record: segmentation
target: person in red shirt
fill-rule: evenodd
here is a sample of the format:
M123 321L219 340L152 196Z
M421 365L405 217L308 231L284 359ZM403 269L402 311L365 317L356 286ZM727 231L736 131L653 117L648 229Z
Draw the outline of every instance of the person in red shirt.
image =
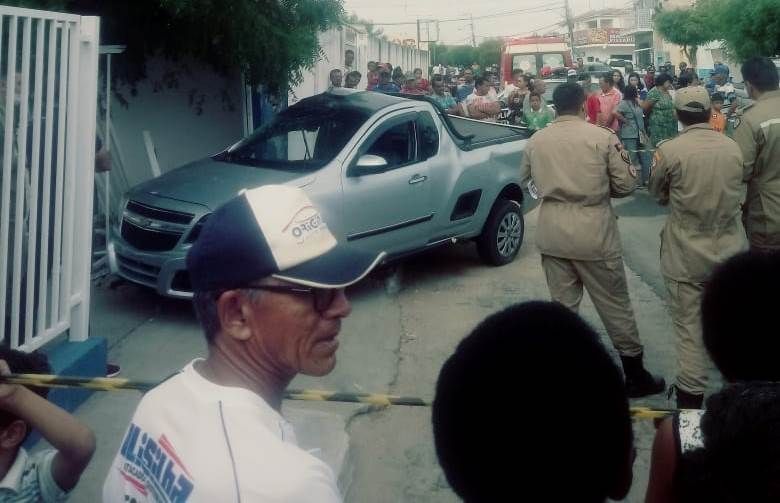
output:
M605 126L617 132L620 126L615 111L617 107L622 99L622 95L619 90L615 88L614 76L610 73L605 73L600 78L600 84L601 92L598 97L601 110L598 119L598 125Z
M587 97L586 102L586 112L587 114L586 121L592 124L597 124L598 117L601 112L601 108L599 98L599 91L596 84L587 83L585 89Z
M422 94L429 94L431 89L430 84L428 80L422 77L423 73L421 68L416 68L413 73L415 81L415 86L418 91Z
M655 86L655 66L651 65L647 67L645 76L644 77L645 86L648 91Z

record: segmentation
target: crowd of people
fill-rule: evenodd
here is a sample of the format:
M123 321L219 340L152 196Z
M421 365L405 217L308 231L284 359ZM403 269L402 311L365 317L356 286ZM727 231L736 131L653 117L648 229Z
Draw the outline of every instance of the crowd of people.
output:
M501 90L495 73L481 70L476 63L462 69L438 70L435 66L430 80L423 77L423 70L419 67L407 73L389 63L372 62L368 63L366 90L385 93L428 96L448 114L490 122L501 121L507 123L526 126L531 134L544 127L555 118L555 113L547 104L544 97L545 89L545 80L516 69L512 80ZM342 70L334 68L331 72L329 90L342 86L341 80ZM356 89L362 77L359 72L353 71L348 74L352 76L343 87Z

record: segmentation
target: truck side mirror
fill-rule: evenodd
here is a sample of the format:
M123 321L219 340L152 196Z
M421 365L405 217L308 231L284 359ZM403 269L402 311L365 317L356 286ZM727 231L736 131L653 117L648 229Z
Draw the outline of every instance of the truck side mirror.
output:
M383 157L370 154L365 154L360 157L357 162L354 169L352 170L354 175L358 176L382 172L387 168L388 164L387 160Z

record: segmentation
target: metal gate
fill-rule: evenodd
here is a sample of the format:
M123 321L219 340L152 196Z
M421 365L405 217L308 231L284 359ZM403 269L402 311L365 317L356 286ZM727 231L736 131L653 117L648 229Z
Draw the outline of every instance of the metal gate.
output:
M99 18L0 6L0 154L2 158L0 184L0 340L9 347L30 351L67 332L71 340L84 340L88 337L90 289L90 278L99 30Z

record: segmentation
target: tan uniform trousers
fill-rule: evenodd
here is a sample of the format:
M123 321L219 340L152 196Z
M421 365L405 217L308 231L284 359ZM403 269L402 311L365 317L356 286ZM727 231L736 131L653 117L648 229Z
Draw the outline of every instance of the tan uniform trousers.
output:
M628 357L642 355L643 348L639 338L638 331L628 292L627 282L622 258L599 261L583 261L566 259L542 254L542 263L552 300L560 303L577 313L583 297L583 285L588 292L612 342L620 355Z
M683 391L694 394L703 394L706 390L708 371L712 365L703 343L701 319L701 300L705 284L699 283L679 282L668 278L664 278L669 296L668 303L676 335L676 350L678 361L678 374L676 380L676 386Z

